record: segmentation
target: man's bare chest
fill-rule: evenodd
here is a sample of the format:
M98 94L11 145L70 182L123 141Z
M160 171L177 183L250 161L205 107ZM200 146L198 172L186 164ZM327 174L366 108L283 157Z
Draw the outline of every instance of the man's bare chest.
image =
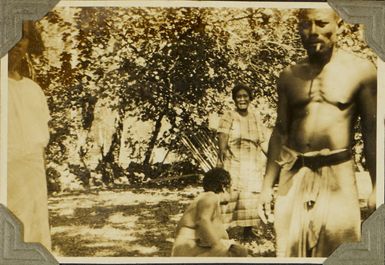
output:
M341 109L347 108L353 104L355 95L358 88L357 81L351 76L336 72L326 71L312 78L307 78L293 77L286 88L287 88L287 96L289 105L293 106L306 105L312 102L315 102L333 105Z

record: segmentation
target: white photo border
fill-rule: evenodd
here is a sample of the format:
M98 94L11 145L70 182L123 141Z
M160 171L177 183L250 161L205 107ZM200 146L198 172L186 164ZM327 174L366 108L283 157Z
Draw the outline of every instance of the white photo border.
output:
M218 7L218 3L222 7L237 7L241 8L252 7L279 8L321 8L330 7L326 2L240 2L218 1L147 1L143 2L122 0L118 1L70 1L62 0L55 7L62 7L66 6L81 7L89 6L98 7L164 7ZM295 263L318 264L322 263L327 259L321 258L289 258L285 259L275 258L257 258L241 259L235 258L230 260L226 258L187 259L183 258L134 258L130 257L114 258L94 258L90 257L72 258L57 257L60 263L71 264L77 263L88 264L98 264L147 263L211 263L275 263ZM6 71L7 67L7 55L1 58L1 98L1 116L0 143L1 147L0 156L0 203L6 205L6 176L7 168L6 164L7 128L7 108L6 104L7 100L7 75ZM377 180L378 186L383 187L377 191L377 202L379 206L384 203L384 162L384 143L384 129L385 111L383 105L385 94L385 75L378 74L378 101L377 138ZM385 63L379 59L378 62L378 73L385 73Z

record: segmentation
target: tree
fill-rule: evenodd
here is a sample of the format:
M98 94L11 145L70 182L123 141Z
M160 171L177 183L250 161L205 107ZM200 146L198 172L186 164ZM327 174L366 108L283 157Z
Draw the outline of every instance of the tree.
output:
M275 87L279 72L305 55L296 29L297 19L295 10L252 8L237 9L225 8L73 8L56 8L40 22L47 49L43 58L35 58L38 65L38 80L46 92L52 117L52 132L47 159L53 176L57 179L62 167L67 167L86 185L92 185L96 176L100 176L105 184L112 184L116 178L126 174L121 164L121 150L128 145L132 148L126 154L131 160L151 168L154 149L163 148L169 153L177 154L181 161L194 161L194 157L182 143L182 137L197 138L202 131L211 137L216 133L209 130L209 114L221 113L232 104L229 91L235 83L242 82L252 88L256 98L253 103L262 116L266 127L271 128L274 123L277 96ZM341 31L340 46L370 57L361 39L359 27L345 25ZM147 129L139 132L141 137L135 137L139 127L136 123L145 124ZM104 138L100 140L97 131L100 126L105 126ZM104 120L103 110L108 111L108 124Z

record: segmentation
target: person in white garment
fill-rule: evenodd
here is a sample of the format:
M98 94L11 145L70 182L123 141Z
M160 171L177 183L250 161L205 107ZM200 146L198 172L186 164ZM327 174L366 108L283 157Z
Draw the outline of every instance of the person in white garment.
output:
M51 249L51 240L49 227L48 210L47 185L45 167L44 150L49 140L49 132L48 123L50 116L46 98L40 86L34 81L27 77L27 71L30 67L28 63L28 55L42 53L41 38L32 21L23 23L23 38L8 52L8 133L7 206L23 224L24 241L40 243L48 249Z

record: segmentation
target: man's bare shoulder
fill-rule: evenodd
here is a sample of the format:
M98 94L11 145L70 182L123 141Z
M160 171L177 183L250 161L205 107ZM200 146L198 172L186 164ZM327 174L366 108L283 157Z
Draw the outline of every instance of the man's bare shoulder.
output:
M302 59L297 62L293 64L287 66L280 74L278 81L278 85L280 89L283 89L287 84L291 83L292 79L296 77L301 77L308 67L308 64L306 59Z
M360 57L357 55L351 52L349 52L345 50L339 49L337 54L338 62L344 66L348 67L354 71L356 71L357 74L362 77L376 76L376 68L373 62L366 58Z
M219 199L217 194L213 192L209 191L211 192L204 192L199 196L198 203L207 205L210 204L217 204Z
M281 73L281 77L284 78L289 78L293 76L296 76L305 71L308 69L309 65L308 60L305 58L299 59L296 63L288 65Z

